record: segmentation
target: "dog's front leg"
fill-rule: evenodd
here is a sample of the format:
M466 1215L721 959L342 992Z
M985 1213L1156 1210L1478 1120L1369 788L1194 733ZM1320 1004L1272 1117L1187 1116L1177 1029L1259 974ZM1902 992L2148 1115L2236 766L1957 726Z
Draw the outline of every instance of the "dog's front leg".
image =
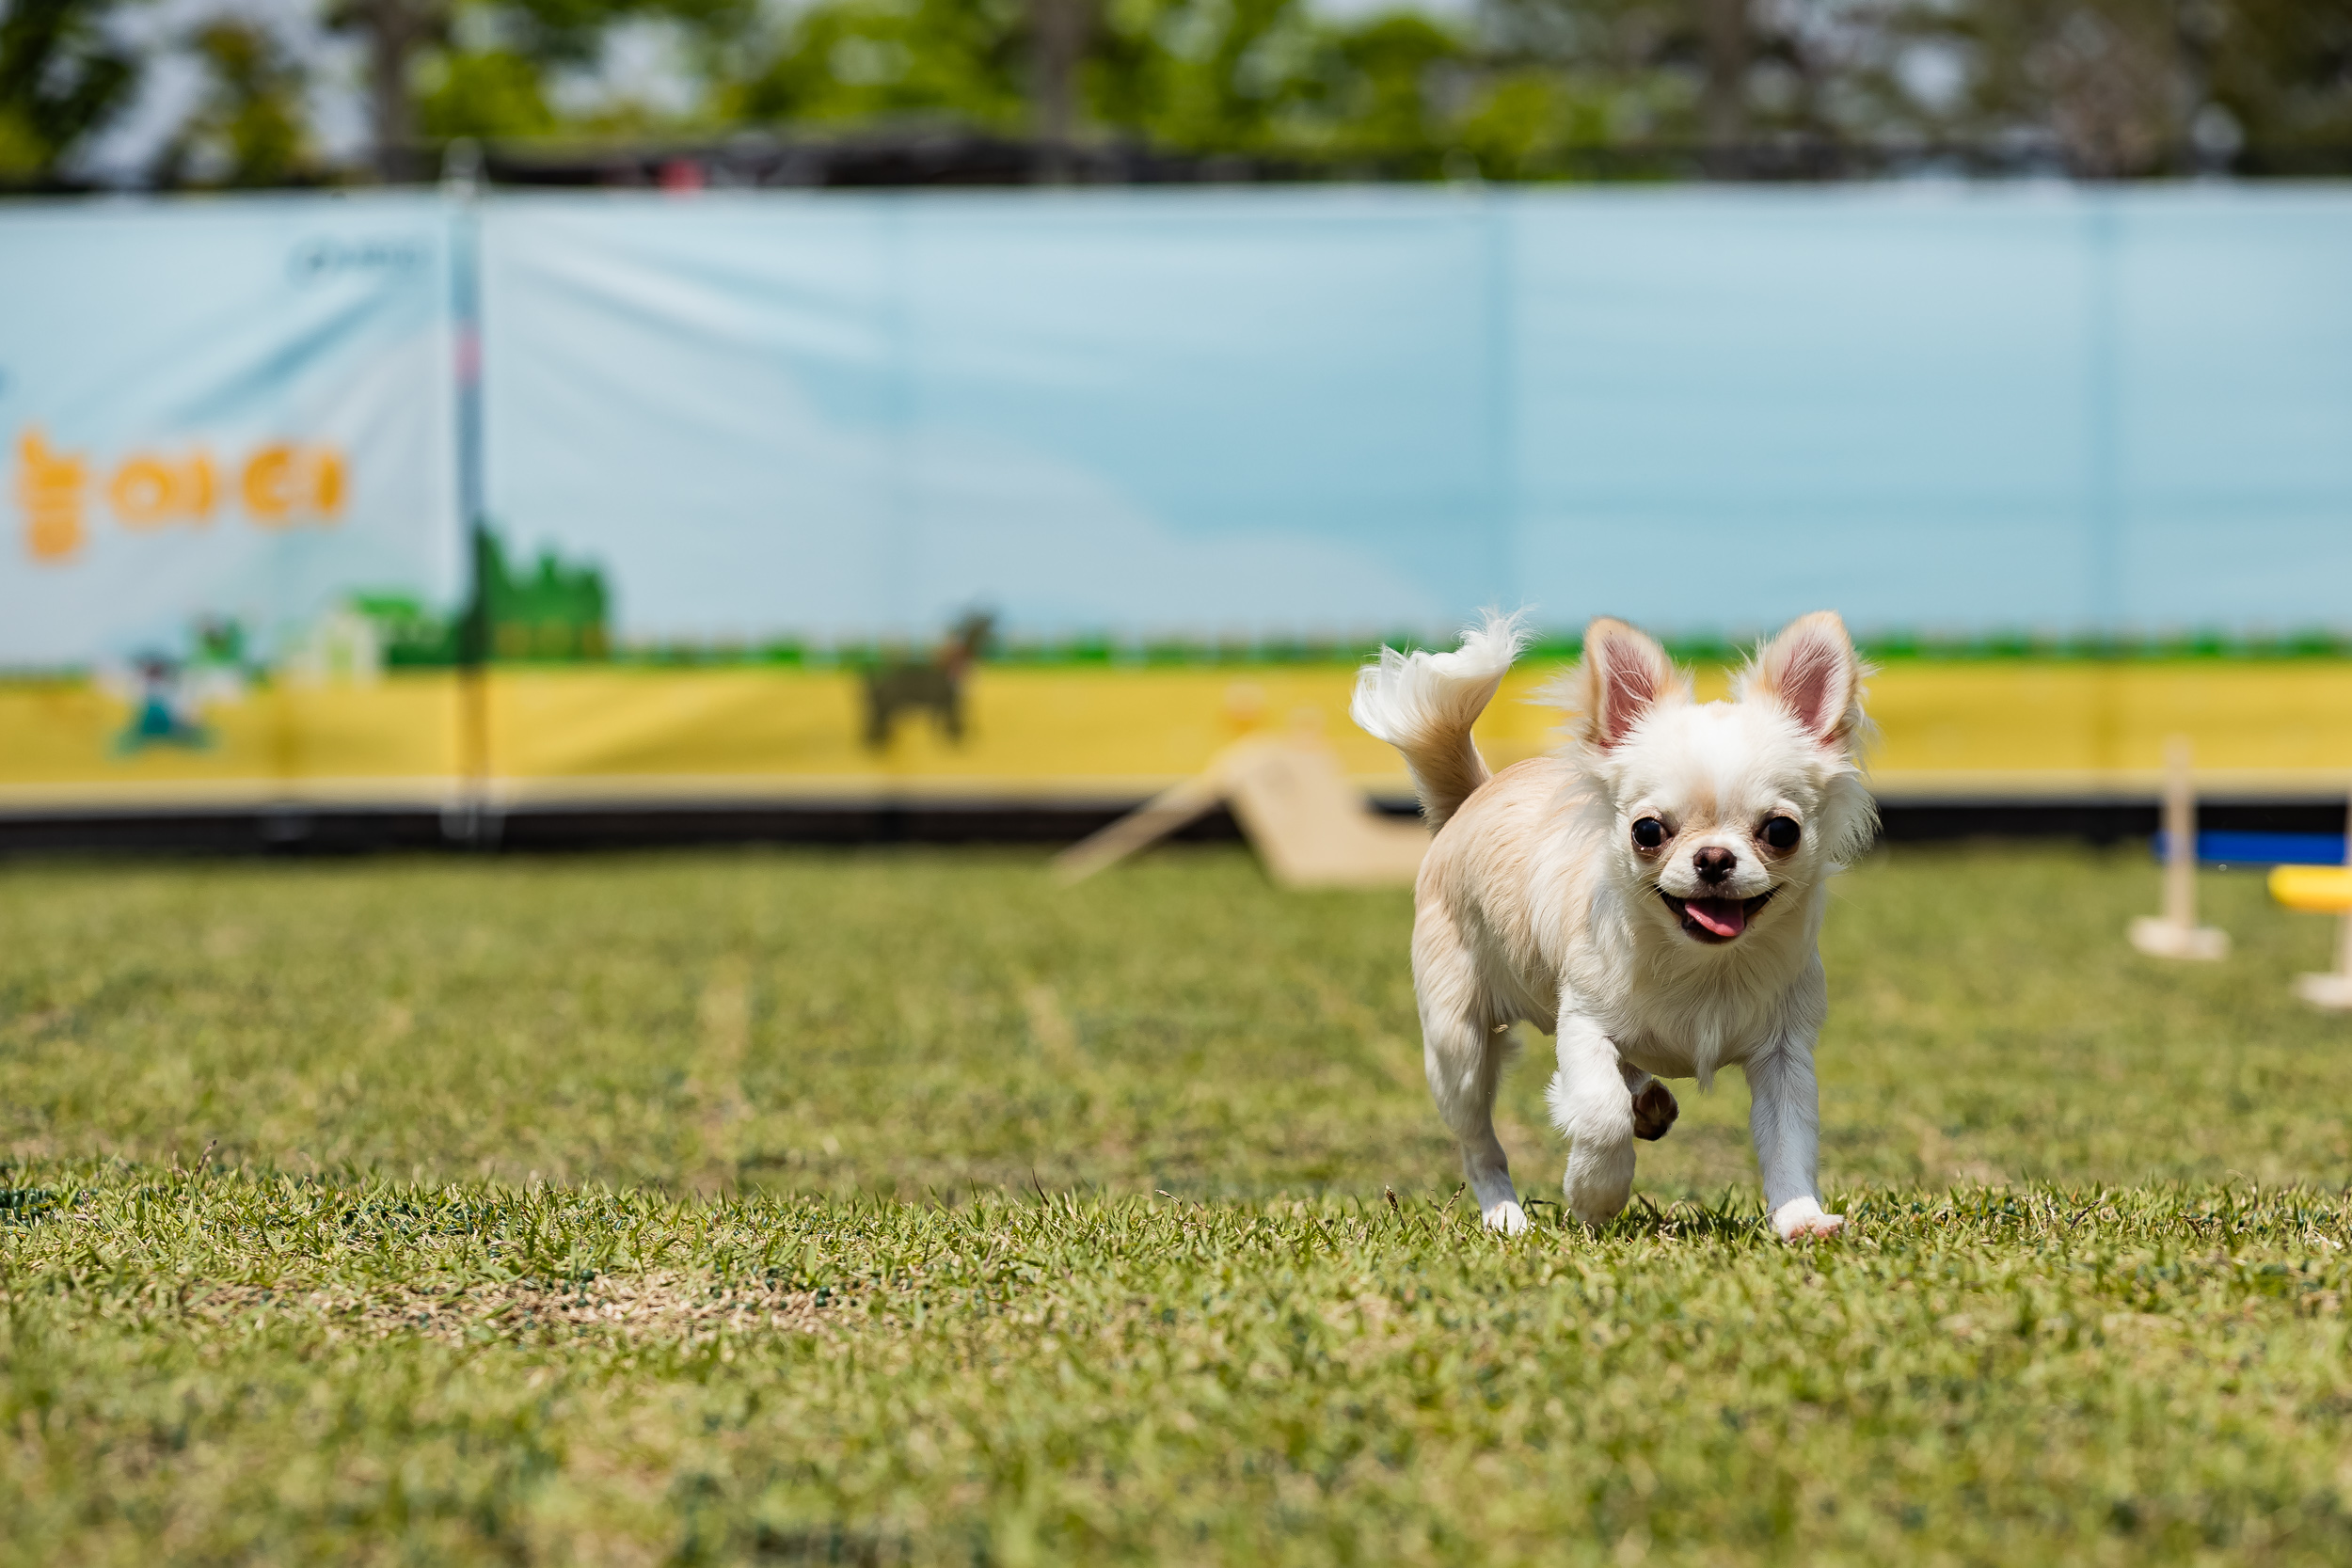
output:
M1776 1233L1785 1241L1833 1234L1842 1227L1842 1216L1824 1212L1817 1194L1818 1094L1809 1033L1783 1037L1744 1067L1751 1091L1751 1127L1767 1206Z
M1678 1101L1665 1085L1650 1073L1629 1063L1620 1061L1620 1071L1632 1101L1636 1138L1645 1141L1655 1141L1664 1137L1678 1117Z
M1548 1096L1555 1126L1571 1140L1564 1188L1566 1206L1585 1225L1597 1229L1623 1210L1629 1198L1635 1166L1635 1120L1633 1104L1615 1045L1594 1021L1563 1006L1556 1038L1559 1067Z

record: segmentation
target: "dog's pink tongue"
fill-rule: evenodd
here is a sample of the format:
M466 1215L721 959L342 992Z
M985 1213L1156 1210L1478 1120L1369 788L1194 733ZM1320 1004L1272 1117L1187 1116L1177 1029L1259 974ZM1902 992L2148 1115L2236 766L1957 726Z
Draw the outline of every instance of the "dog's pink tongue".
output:
M1726 938L1736 936L1743 930L1746 923L1746 912L1742 902L1735 899L1714 898L1706 899L1692 898L1686 902L1685 911L1704 927L1714 935Z

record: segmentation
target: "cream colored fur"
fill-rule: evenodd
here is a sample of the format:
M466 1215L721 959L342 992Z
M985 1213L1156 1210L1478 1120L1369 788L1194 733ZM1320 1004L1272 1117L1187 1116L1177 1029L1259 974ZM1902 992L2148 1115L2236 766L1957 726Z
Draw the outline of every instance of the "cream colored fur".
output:
M1525 611L1506 615L1490 613L1481 625L1465 630L1458 650L1449 653L1414 652L1406 656L1383 646L1377 662L1360 671L1351 706L1351 718L1371 735L1401 749L1414 780L1431 830L1442 827L1457 806L1489 779L1488 768L1471 741L1470 730L1526 642Z
M1439 1112L1459 1139L1470 1185L1489 1227L1515 1234L1528 1226L1490 1117L1511 1024L1524 1020L1557 1037L1558 1067L1549 1102L1569 1147L1565 1189L1568 1210L1594 1227L1618 1213L1630 1196L1638 1110L1653 1138L1673 1119L1673 1102L1656 1078L1697 1078L1737 1064L1752 1088L1751 1124L1768 1209L1783 1239L1834 1232L1843 1221L1821 1211L1816 1185L1817 1102L1812 1051L1826 1010L1818 940L1830 878L1869 845L1876 818L1858 761L1867 735L1859 661L1839 618L1825 611L1800 619L1759 648L1735 684L1734 700L1701 705L1657 642L1620 621L1595 621L1581 666L1549 693L1572 714L1571 741L1558 752L1488 775L1469 734L1523 641L1518 617L1489 616L1453 655L1384 655L1360 676L1353 710L1359 723L1404 752L1436 836L1419 877L1413 958L1428 1080ZM1797 842L1781 847L1766 837L1775 817L1795 822ZM1645 847L1636 831L1646 819L1663 839Z

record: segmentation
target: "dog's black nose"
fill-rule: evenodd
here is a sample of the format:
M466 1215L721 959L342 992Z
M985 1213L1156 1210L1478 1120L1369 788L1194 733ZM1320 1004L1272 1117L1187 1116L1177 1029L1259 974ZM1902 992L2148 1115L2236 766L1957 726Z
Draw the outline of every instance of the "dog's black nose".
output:
M1710 883L1718 883L1727 878L1737 866L1736 857L1729 849L1716 846L1708 846L1697 850L1693 857L1694 866L1701 880Z

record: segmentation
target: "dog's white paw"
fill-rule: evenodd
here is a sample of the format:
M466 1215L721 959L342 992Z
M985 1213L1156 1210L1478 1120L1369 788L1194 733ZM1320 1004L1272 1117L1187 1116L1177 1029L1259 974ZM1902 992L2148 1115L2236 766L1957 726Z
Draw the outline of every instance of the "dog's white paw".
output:
M1805 1196L1789 1200L1773 1212L1772 1221L1775 1231L1784 1242L1834 1235L1842 1229L1843 1216L1824 1212L1815 1197Z
M1486 1228L1506 1236L1518 1236L1527 1231L1530 1223L1521 1206L1514 1200L1505 1199L1486 1210L1484 1215L1484 1223Z
M1630 1199L1635 1160L1633 1140L1628 1136L1604 1145L1583 1140L1572 1148L1562 1192L1567 1210L1591 1231L1600 1231L1622 1212Z

